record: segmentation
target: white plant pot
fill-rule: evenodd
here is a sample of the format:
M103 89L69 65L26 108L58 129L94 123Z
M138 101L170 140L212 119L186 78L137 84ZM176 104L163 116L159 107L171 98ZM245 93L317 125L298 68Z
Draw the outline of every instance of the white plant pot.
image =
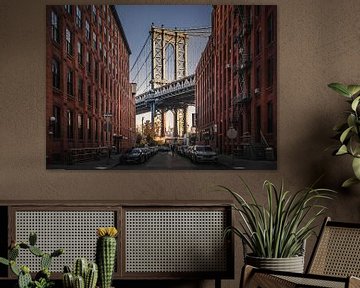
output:
M299 273L303 273L304 271L304 256L298 256L286 258L269 258L257 257L249 255L245 255L245 263L252 266L259 268L272 270L277 271L295 272Z

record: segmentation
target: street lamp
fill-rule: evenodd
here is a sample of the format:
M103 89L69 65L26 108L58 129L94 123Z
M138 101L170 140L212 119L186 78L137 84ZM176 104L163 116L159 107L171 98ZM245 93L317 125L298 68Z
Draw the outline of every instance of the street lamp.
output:
M51 135L53 135L55 131L55 124L56 118L53 116L52 115L49 119L49 130L48 134Z

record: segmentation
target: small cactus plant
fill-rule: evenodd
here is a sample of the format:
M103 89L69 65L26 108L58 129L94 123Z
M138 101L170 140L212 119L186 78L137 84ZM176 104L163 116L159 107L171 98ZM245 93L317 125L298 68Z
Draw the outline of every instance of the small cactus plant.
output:
M99 268L99 288L110 288L111 286L112 276L114 269L116 254L116 237L118 233L115 227L102 227L97 229L97 234L99 238L97 240L96 254L96 258L97 264Z
M83 258L78 258L74 264L74 272L72 273L70 268L67 266L64 267L63 280L63 288L95 288L97 283L98 275L98 269L97 264L92 262L88 263L87 259Z
M50 281L50 272L49 270L53 257L57 257L64 253L63 249L58 249L51 253L52 254L45 253L39 248L35 246L37 241L37 237L36 233L30 233L29 240L29 244L22 242L18 243L14 242L11 243L8 253L8 259L0 257L0 263L9 266L12 271L18 278L18 288L47 288L53 286L53 282ZM25 249L34 255L41 258L40 267L41 265L41 269L35 276L34 281L31 276L29 267L24 265L20 267L16 262L20 249Z

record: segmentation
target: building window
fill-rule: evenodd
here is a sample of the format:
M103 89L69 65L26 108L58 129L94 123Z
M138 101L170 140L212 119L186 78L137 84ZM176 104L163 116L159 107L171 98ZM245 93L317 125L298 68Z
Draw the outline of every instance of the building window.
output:
M84 138L84 118L82 114L78 114L78 139L83 140Z
M73 112L71 110L67 110L67 138L69 139L73 139L73 138L74 132L73 134L74 125Z
M85 35L88 42L90 39L90 26L88 21L86 19L85 24Z
M59 19L57 14L53 11L51 13L51 24L52 38L55 42L60 43L59 23Z
M256 88L260 89L261 81L261 70L259 65L256 69L256 85L255 89Z
M256 5L255 8L255 16L259 16L260 14L260 5Z
M53 106L53 115L55 119L55 120L53 124L53 137L58 139L59 138L61 137L61 111L60 107L56 106Z
M261 51L261 31L258 29L256 33L256 54L259 54Z
M102 30L102 20L100 16L99 15L98 22L98 26L100 33Z
M52 61L52 84L54 88L60 89L60 66L59 61L58 61L54 59Z
M91 91L91 87L92 86L88 85L87 90L87 100L88 100L87 102L88 106L92 106Z
M72 13L72 5L64 5L64 8L67 13L71 15Z
M96 23L96 6L94 5L92 5L92 12L93 18L93 22Z
M95 79L98 80L99 78L99 67L98 67L99 65L96 60L95 63Z
M96 51L97 45L97 36L95 32L93 32L93 47Z
M78 47L78 62L81 66L83 63L83 47L81 42L79 40L78 44L77 49Z
M269 87L273 85L273 80L274 66L274 62L273 58L269 58L267 62L268 66L267 73L267 86Z
M84 97L83 81L83 79L79 77L78 80L78 101L83 101Z
M92 136L92 120L89 116L87 119L87 136L88 140L91 140Z
M268 18L267 21L267 29L268 43L270 43L274 41L274 18L272 13L271 13Z
M268 118L267 125L268 123L267 132L269 133L273 133L273 106L272 102L268 102L267 106Z
M96 120L95 123L95 133L94 131L95 135L95 139L97 142L98 138L98 124Z
M73 54L72 37L73 37L71 32L67 27L66 30L66 50L68 55L72 55Z
M73 96L74 94L73 88L74 89L73 71L72 71L69 69L67 73L67 94Z
M87 52L86 57L86 61L87 71L89 75L91 72L91 59L90 54L91 53Z
M76 24L80 29L82 26L82 14L81 10L79 6L77 6L76 9Z
M99 99L98 95L98 91L96 91L95 94L95 100L94 98L95 106L96 111L98 108L98 101L99 101L98 97Z

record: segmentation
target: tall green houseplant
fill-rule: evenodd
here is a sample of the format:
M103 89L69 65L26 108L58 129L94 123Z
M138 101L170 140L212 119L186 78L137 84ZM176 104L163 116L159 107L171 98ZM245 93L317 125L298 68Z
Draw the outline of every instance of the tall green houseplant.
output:
M360 99L360 85L346 85L339 83L332 83L327 86L339 94L345 97L347 102L350 104L350 110L346 112L348 114L346 122L340 124L334 127L334 129L337 133L337 137L340 143L335 152L334 151L335 155L350 155L352 158L352 168L355 175L343 182L342 187L348 187L354 184L360 183L360 109L359 105Z
M326 207L319 204L319 200L331 199L334 191L326 189L305 188L295 193L285 190L283 183L279 189L274 184L267 180L263 183L266 191L267 199L266 205L260 204L247 184L242 179L245 189L243 193L236 192L226 187L220 186L231 194L235 200L233 207L240 215L239 227L229 227L226 232L232 232L241 238L244 244L250 248L252 256L264 258L285 258L294 257L302 255L304 242L314 233L316 219L324 213ZM250 201L245 200L243 194L247 194L250 198Z

